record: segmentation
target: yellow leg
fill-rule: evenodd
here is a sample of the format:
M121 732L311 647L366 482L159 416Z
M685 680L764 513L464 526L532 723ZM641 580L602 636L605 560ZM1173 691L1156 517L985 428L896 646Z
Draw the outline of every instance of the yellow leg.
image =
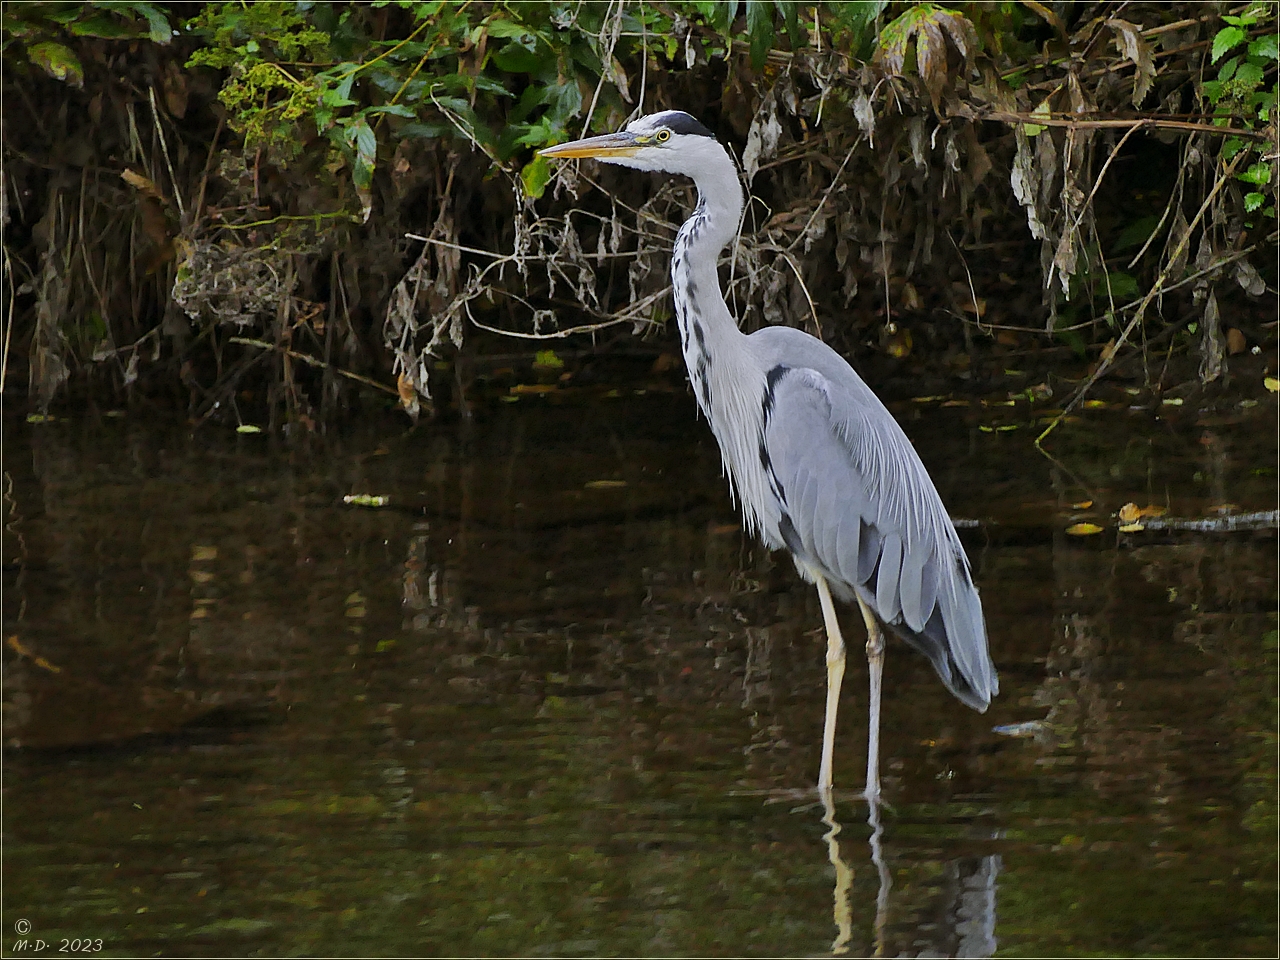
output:
M840 693L845 667L845 648L829 588L824 578L819 574L815 579L823 614L827 641L827 685L822 754L818 786L819 791L824 794L830 793L832 786L832 773L836 720Z
M858 602L867 630L866 654L868 659L870 691L869 700L869 725L866 786L864 797L874 805L879 800L880 786L878 773L879 729L883 665L884 657L884 639L874 614L860 596Z

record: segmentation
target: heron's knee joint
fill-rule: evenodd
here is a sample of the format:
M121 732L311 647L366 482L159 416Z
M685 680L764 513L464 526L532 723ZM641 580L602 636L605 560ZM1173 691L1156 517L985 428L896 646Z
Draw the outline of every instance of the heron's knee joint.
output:
M878 630L868 638L866 645L866 653L869 658L874 658L882 656L885 648L883 637Z

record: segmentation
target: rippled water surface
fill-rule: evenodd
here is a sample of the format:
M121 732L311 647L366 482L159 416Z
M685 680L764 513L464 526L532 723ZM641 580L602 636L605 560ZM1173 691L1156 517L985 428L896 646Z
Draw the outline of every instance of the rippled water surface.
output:
M53 950L78 938L127 955L692 954L1276 954L1276 531L1117 530L1113 515L1126 502L1167 507L1164 520L1275 510L1275 405L1169 421L1120 410L1095 411L1054 434L1055 464L1032 450L1029 429L993 430L1017 412L905 402L895 406L962 529L982 592L1002 693L985 716L951 699L922 658L890 641L881 757L888 807L874 848L860 789L867 729L860 617L843 612L851 653L839 729L833 818L802 792L817 776L825 674L819 602L783 556L770 556L741 535L710 434L683 393L646 392L563 403L536 396L476 413L473 423L370 427L299 452L269 438L117 417L5 427L4 933L9 950L20 918ZM1092 520L1104 533L1073 538L1067 526ZM383 507L343 501L352 494L389 497Z

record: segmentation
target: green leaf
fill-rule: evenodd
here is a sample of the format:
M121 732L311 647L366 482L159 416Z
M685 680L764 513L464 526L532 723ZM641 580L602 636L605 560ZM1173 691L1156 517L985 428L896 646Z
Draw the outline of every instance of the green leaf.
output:
M1244 172L1237 175L1238 179L1261 186L1270 183L1271 177L1271 169L1270 164L1263 162L1259 162L1252 165Z
M1145 217L1133 222L1122 231L1115 243L1112 252L1118 254L1141 246L1159 225L1159 218L1153 215Z
M412 118L416 117L415 112L410 108L402 104L387 104L379 106L370 107L362 112L366 115L389 114L401 117Z
M173 30L169 21L163 12L154 5L149 3L135 3L132 8L144 16L148 22L150 37L152 41L158 44L165 45L169 43L173 36Z
M549 369L560 369L564 367L564 361L556 354L554 350L548 349L535 352L534 367L541 367Z
M1248 56L1252 57L1275 60L1280 59L1280 40L1274 32L1261 37L1249 44L1248 49Z
M131 38L136 35L136 30L129 24L117 18L102 13L69 24L68 29L71 34L77 36L85 36L103 39L122 39Z
M1218 81L1224 83L1228 81L1234 76L1236 69L1239 64L1239 57L1232 57L1223 62L1217 77Z
M490 20L484 25L489 35L493 37L508 38L514 38L524 43L530 48L536 43L536 38L526 26L509 20L495 18Z
M377 144L376 136L364 117L360 116L354 120L345 123L345 135L347 143L353 147L356 154L352 172L353 181L358 190L366 191L370 188L376 160Z
M59 43L49 41L33 45L27 49L30 60L54 78L82 89L84 82L83 69L79 60L71 50Z
M1244 204L1246 212L1251 213L1257 211L1262 205L1265 199L1263 193L1251 192L1244 195Z
M542 196L551 178L551 168L549 162L543 156L538 156L521 169L521 180L526 196L536 199Z
M1136 297L1139 289L1135 278L1125 272L1114 272L1099 278L1096 285L1098 294L1105 294L1109 284L1111 296L1124 299Z
M1249 89L1255 88L1261 82L1263 75L1263 67L1259 64L1245 61L1236 72L1235 81L1238 89L1242 87Z
M747 13L746 17L750 51L750 59L753 69L757 71L762 69L774 39L773 12L772 5L762 0L747 0Z
M1245 40L1245 31L1238 26L1228 26L1219 31L1213 40L1211 55L1211 62L1215 63L1226 53Z
M799 51L804 44L803 34L800 29L797 8L798 4L793 0L774 0L776 8L782 16L792 51Z
M493 63L500 69L508 73L535 73L542 64L542 59L534 52L519 42L509 42L500 49L493 57Z

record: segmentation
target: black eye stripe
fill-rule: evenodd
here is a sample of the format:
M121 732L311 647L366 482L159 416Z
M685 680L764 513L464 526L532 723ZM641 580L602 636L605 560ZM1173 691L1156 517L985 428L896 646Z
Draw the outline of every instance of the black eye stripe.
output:
M688 114L681 111L667 111L661 118L662 122L673 133L703 136L714 139L713 134L700 122Z

